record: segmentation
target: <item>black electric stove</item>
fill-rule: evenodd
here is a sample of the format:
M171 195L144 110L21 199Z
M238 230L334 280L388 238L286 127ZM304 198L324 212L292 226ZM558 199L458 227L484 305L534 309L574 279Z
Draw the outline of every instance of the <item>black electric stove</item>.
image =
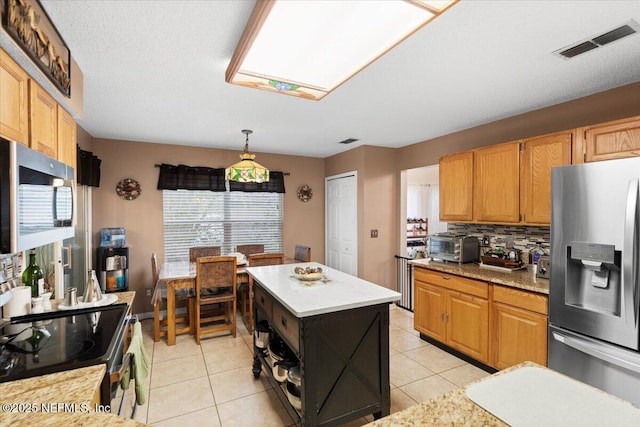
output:
M96 308L38 314L15 319L0 328L0 383L104 363L107 367L107 372L121 357L122 346L121 344L127 311L126 303Z

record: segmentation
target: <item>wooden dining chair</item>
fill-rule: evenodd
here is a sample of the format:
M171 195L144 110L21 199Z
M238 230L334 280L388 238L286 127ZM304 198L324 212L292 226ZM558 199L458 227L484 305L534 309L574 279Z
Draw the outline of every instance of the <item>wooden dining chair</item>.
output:
M189 262L196 262L196 258L202 257L221 256L221 251L219 246L203 246L199 247L193 247L189 248Z
M196 258L196 281L195 326L196 343L200 344L201 335L225 331L230 331L235 339L237 330L236 299L237 276L236 267L237 257L229 257L216 256ZM225 307L224 313L203 313L202 307L213 304L219 304Z
M264 244L250 244L246 245L238 245L236 249L236 251L243 254L247 257L251 255L260 253L264 253Z
M170 281L173 288L177 288L176 296L176 300L187 301L187 312L185 316L180 316L176 317L176 324L180 323L186 325L176 329L176 334L184 333L188 332L193 334L195 328L192 317L194 312L195 302L195 298L188 295L188 289L185 289L185 283L178 283L181 279L175 279L167 282L168 286ZM162 306L168 309L167 304L166 292L162 295L157 295L154 304L154 342L159 342L161 338L168 336L168 330L167 313L162 319L161 312ZM159 279L159 273L156 253L152 253L151 258L152 279L154 286L154 295Z
M296 245L295 248L294 256L294 260L302 262L309 262L311 261L310 252L310 247L300 245Z
M242 293L241 309L244 323L246 324L249 333L253 333L254 324L253 313L253 278L249 275L249 282L246 291ZM261 253L248 256L248 265L251 267L257 266L276 265L284 263L284 253Z

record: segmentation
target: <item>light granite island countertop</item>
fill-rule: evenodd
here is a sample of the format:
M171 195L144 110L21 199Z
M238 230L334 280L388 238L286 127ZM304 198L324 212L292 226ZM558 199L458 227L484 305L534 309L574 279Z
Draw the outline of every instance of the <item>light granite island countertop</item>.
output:
M109 413L96 412L94 400L106 371L106 365L102 364L8 382L0 383L0 426L80 426L89 425L112 426L144 426L141 423ZM127 303L131 306L135 296L135 291L117 293L118 299L115 304ZM62 299L52 301L52 305L55 310Z
M630 403L569 377L532 362L524 362L423 403L418 404L368 424L372 427L411 426L423 425L436 426L499 426L514 425L595 426L606 425L617 426L640 425L640 409Z
M468 263L462 264L424 259L415 259L407 262L415 268L420 268L452 274L502 285L534 292L549 295L549 280L535 277L534 272L527 270L520 270L505 272L482 268L477 263Z

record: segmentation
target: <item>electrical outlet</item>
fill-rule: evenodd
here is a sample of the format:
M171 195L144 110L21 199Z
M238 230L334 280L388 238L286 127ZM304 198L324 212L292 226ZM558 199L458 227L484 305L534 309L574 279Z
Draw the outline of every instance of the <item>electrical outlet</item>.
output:
M370 236L371 234L371 238L378 238L378 229L371 229Z
M151 297L152 295L152 289L150 288L145 288L145 294L147 297Z

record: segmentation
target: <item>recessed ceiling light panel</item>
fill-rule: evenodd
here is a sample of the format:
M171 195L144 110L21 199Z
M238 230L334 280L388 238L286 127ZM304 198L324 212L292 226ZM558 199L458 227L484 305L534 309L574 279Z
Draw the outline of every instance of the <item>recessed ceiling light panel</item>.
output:
M226 72L227 82L313 99L321 98L428 23L428 22L459 0L373 1L336 1L316 0L294 1L258 0Z

